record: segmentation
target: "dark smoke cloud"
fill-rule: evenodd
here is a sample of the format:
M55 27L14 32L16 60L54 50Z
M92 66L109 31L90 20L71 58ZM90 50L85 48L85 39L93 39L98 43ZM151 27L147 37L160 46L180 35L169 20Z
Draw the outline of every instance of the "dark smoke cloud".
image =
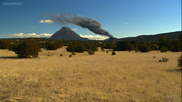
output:
M110 37L112 37L112 35L108 32L102 29L101 28L101 24L95 20L87 17L82 17L77 15L67 14L60 14L58 15L48 15L48 18L52 20L56 23L68 24L69 23L77 25L83 28L87 28L88 29L96 34L102 35Z

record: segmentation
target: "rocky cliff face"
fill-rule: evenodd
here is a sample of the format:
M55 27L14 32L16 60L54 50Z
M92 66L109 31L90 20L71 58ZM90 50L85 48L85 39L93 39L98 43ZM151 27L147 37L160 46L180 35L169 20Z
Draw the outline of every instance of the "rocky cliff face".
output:
M59 31L55 32L50 38L51 39L57 39L64 40L62 39L69 40L89 40L87 38L83 38L81 37L69 28L67 27L62 27Z

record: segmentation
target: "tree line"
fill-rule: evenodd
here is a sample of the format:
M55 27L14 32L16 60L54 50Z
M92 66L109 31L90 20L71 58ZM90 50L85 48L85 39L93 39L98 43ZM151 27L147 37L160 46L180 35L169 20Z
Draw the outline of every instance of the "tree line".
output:
M57 49L62 47L63 46L67 46L66 50L69 52L79 52L81 53L85 51L97 51L99 46L100 47L101 47L104 52L104 49L112 49L115 51L134 51L147 52L153 50L159 50L162 52L170 51L175 52L177 52L182 51L181 46L181 39L182 37L180 35L179 39L172 40L168 40L163 36L156 42L149 42L125 41L106 41L108 42L92 40L93 41L79 41L69 40L71 41L65 40L58 40L50 39L36 38L16 39L1 39L0 42L0 49L8 49L15 52L18 56L19 57L38 57L38 52L40 52L43 47L43 49L52 50L57 50Z

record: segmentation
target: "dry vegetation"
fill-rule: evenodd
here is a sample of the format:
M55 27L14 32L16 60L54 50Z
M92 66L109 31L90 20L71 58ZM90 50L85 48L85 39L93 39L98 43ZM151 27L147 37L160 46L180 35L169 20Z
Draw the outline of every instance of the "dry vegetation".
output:
M0 100L7 102L23 102L27 101L34 102L60 102L64 101L69 102L80 102L84 101L91 102L95 101L108 102L119 102L123 101L132 102L155 102L159 101L170 102L181 102L181 73L182 72L178 71L177 60L181 54L181 52L172 53L172 52L161 53L156 51L152 51L147 53L133 52L120 52L116 51L117 54L114 56L111 55L111 50L109 53L105 53L100 50L91 56L87 52L83 53L77 53L69 59L70 52L66 52L65 47L64 47L55 51L49 51L43 50L39 54L39 58L32 58L18 59L14 53L7 50L0 50ZM170 60L165 63L158 62L161 58L166 56ZM47 56L48 52L53 56ZM61 53L64 56L60 56ZM155 56L155 59L152 57Z

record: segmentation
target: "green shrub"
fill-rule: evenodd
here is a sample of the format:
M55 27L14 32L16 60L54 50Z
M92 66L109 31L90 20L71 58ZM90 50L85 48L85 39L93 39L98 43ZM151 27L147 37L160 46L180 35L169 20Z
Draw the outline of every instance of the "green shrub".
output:
M9 51L14 51L14 49L21 43L18 42L16 42L12 44L9 46Z
M71 43L69 44L68 45L66 49L68 52L74 52L74 50L75 46Z
M69 46L65 49L69 52L79 52L83 53L85 51L85 47L83 43L73 43L75 44L71 43L67 45Z
M115 50L114 52L113 50L112 55L116 55Z
M115 44L111 42L106 42L103 47L107 49L113 49L115 46Z
M182 67L182 55L181 55L178 60L178 66L181 67Z
M18 54L18 57L22 58L33 57L38 57L39 48L37 44L31 40L26 40L24 41L16 47L13 49L16 54Z
M130 41L129 43L133 45L134 49L134 50L138 49L138 42L134 40Z
M62 43L58 42L57 42L54 44L58 47L56 48L61 48L62 47Z
M7 40L3 40L1 41L0 39L0 49L9 49L9 48L11 44L11 42Z
M69 57L70 59L72 56L72 54L70 54Z
M72 52L72 55L76 55L76 53L74 52Z
M52 43L47 43L46 45L46 49L49 50L57 50L58 46L57 48L56 44Z
M102 46L101 48L102 52L105 52L104 48Z
M139 51L144 52L152 51L151 50L150 45L148 43L142 42L140 43L139 44Z
M87 51L91 49L91 50L98 51L97 45L94 43L88 43L86 44L85 45L85 50Z
M94 50L89 49L88 52L89 55L93 55L95 53Z
M134 50L134 46L128 42L126 41L120 41L118 42L117 42L115 50L120 51L127 51L128 50L129 51Z
M168 48L164 46L163 45L160 51L161 52L167 52L168 50Z
M180 52L182 47L181 46L181 41L179 40L173 40L171 43L171 51L174 52Z
M75 52L79 52L83 53L85 51L85 47L83 43L79 43L75 46L74 51Z
M159 44L159 47L160 51L163 46L169 48L170 44L169 40L167 40L165 36L161 36L163 37L160 37L158 44Z

